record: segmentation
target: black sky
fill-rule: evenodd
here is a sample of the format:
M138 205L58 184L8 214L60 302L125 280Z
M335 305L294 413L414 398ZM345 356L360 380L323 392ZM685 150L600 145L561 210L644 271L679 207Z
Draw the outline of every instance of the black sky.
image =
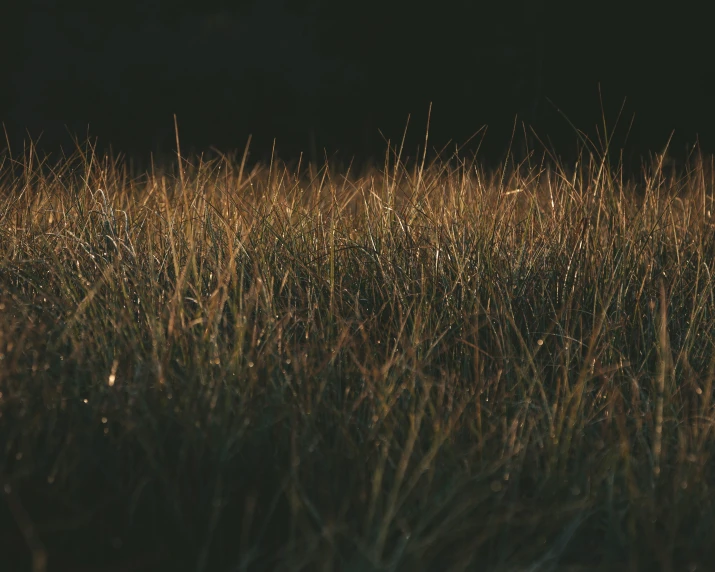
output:
M408 113L412 116L408 150L422 140L429 103L433 103L431 141L438 147L450 140L461 142L483 125L490 126L481 151L487 159L501 156L510 138L515 119L529 123L563 155L575 149L576 135L562 115L592 136L604 110L610 126L626 100L615 142L620 147L633 117L627 148L632 155L661 150L673 130L672 153L680 156L697 138L705 152L715 149L715 43L707 15L707 3L492 1L445 0L430 3L365 0L360 2L271 0L187 2L158 0L115 3L37 0L17 3L2 21L5 86L0 97L0 115L16 148L28 132L50 151L69 142L69 133L96 135L102 145L137 156L174 150L173 113L178 117L183 148L200 151L215 146L223 151L242 149L250 133L256 158L269 153L275 136L280 154L289 159L302 151L322 155L323 148L346 155L381 156L386 148L378 129L393 142L401 136Z

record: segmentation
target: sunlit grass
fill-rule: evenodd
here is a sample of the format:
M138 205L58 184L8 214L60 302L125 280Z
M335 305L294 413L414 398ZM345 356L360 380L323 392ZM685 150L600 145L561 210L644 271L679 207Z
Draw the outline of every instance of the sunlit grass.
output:
M31 150L21 157L3 156L0 189L0 477L5 490L1 516L10 554L19 562L34 560L36 570L147 555L147 569L170 563L197 570L536 570L555 569L704 570L715 563L712 453L715 303L712 278L715 255L712 164L698 156L679 174L666 173L658 156L637 179L626 179L617 167L586 151L577 165L560 165L537 156L488 174L477 163L454 156L406 164L392 151L383 169L361 173L279 163L249 168L239 158L185 159L171 169L131 177L122 162L97 156L88 144L70 158L44 162Z

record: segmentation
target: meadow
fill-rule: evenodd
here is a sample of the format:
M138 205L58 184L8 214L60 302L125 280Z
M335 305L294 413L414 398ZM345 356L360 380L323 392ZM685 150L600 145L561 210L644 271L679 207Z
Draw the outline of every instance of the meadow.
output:
M245 156L196 156L138 173L85 143L71 156L42 157L32 147L0 158L0 518L3 570L197 570L489 571L708 570L715 566L714 468L715 219L713 159L696 153L677 170L667 166L665 154L645 158L641 172L627 175L616 159L585 145L578 162L566 165L544 152L488 170L477 160L446 151L409 158L399 145L388 149L382 166L357 171L346 165L291 163L250 164Z

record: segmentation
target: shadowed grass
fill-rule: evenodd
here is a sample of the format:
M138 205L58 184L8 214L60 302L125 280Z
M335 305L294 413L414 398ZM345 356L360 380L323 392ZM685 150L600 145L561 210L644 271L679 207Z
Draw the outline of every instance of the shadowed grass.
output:
M490 173L456 156L410 166L391 153L384 168L359 174L281 164L252 168L230 158L182 160L180 169L130 176L122 162L99 157L89 145L51 165L30 151L19 161L4 156L0 176L0 475L5 492L0 515L7 558L34 569L131 570L173 566L194 570L664 570L707 569L713 565L713 404L715 301L712 278L715 255L713 167L700 157L679 174L665 174L661 156L632 181L591 154L572 167L535 161Z

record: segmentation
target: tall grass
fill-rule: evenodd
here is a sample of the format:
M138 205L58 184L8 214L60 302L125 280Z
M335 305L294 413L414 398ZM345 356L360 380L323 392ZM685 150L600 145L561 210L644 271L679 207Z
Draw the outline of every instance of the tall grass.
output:
M87 144L74 155L51 163L30 149L22 158L2 157L0 190L0 478L4 490L0 515L6 560L39 570L84 569L149 570L171 565L188 570L704 570L715 564L713 389L715 373L715 230L712 163L698 156L679 173L667 173L659 156L634 179L590 152L571 166L536 159L492 172L457 156L407 163L392 149L382 169L363 172L278 162L252 168L230 157L183 159L172 168L134 176L122 162L99 156Z

